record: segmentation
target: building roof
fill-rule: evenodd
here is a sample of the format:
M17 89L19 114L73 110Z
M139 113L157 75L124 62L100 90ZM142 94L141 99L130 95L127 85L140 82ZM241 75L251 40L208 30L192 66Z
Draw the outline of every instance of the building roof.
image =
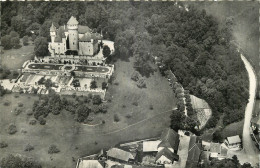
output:
M221 149L220 156L227 156L227 153L228 151L225 147L221 146Z
M67 23L67 25L73 25L78 24L78 22L74 16L71 16L71 17Z
M210 152L213 153L220 153L221 151L221 145L218 143L211 143L210 146Z
M88 26L84 26L80 25L78 27L78 33L81 34L90 33L92 31Z
M52 22L51 28L50 26L50 31L53 32L57 31L56 30L56 28Z
M154 152L158 151L158 145L162 142L159 140L155 141L144 141L143 144L143 152Z
M241 139L240 139L239 135L235 135L237 136L227 137L227 139L229 143L229 144L240 143L241 143Z
M133 161L134 157L133 154L130 152L128 152L118 148L112 148L107 151L107 156L117 159L124 161L129 161L129 159L132 159Z
M197 167L196 166L198 163L200 159L201 153L203 151L202 144L202 139L199 137L195 136L191 136L189 144L188 157L187 156L186 168L190 168L189 166L193 167Z
M85 35L78 40L83 42L86 41L91 41L92 37L91 39L91 34L89 33L85 33L87 34L83 34Z
M176 151L178 150L179 142L179 134L173 130L169 128L168 128L162 132L161 139L162 142L157 146L159 147L163 147L172 148Z
M103 163L101 161L95 160L81 160L77 168L103 168Z
M171 152L168 148L165 148L163 149L156 154L155 162L156 161L162 156L166 156L165 157L172 161L177 160L178 162L179 158L179 155L176 154Z
M250 121L255 124L260 125L260 116L259 118L260 115L255 117Z
M62 38L58 35L57 35L54 40L54 42L62 43L60 42L62 42Z

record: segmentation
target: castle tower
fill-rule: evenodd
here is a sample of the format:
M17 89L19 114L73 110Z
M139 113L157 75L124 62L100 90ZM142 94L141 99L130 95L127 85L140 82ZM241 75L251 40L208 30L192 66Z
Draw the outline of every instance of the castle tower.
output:
M69 36L69 49L72 50L78 50L78 22L75 17L71 16L71 17L67 23L67 25Z
M53 44L56 36L56 28L53 24L53 22L50 28L51 44L52 42Z

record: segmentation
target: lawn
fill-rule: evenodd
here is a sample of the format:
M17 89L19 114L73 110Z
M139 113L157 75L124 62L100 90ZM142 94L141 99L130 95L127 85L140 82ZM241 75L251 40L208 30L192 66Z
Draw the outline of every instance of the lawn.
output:
M73 161L72 157L77 158L98 152L102 148L106 149L119 143L133 140L160 136L163 129L169 127L171 111L167 111L175 107L175 99L166 79L162 77L157 72L145 81L148 88L139 89L134 81L130 79L131 73L134 71L132 67L132 61L130 58L130 62L124 62L120 61L116 62L116 79L111 86L110 84L108 92L113 96L112 102L108 103L108 112L105 114L92 115L106 121L104 125L93 127L77 123L73 120L73 116L68 112L63 111L58 115L49 114L47 118L47 123L43 126L38 123L35 125L29 125L29 121L34 116L27 116L26 112L23 112L17 116L12 112L16 107L18 102L22 102L25 110L31 108L34 101L38 99L37 95L20 94L16 99L14 93L6 95L0 99L0 135L1 133L0 141L3 140L7 142L9 146L0 150L0 159L9 154L22 154L34 158L42 163L43 167L67 167L75 167L77 163ZM6 132L6 128L11 123L15 123L18 130L16 134L10 135ZM48 147L52 144L56 145L61 151L60 153L51 155L47 153ZM23 147L29 143L34 146L34 150L30 152L25 152ZM118 114L120 121L114 123L114 114ZM3 104L8 101L11 103L8 107ZM153 104L153 111L148 107ZM133 105L132 102L137 102L138 106ZM130 114L130 118L125 117Z
M27 46L22 46L21 48L17 49L3 50L4 53L1 53L0 61L2 66L3 66L11 70L14 70L21 69L23 64L26 60L29 60L33 58L35 56L33 55L34 49L34 45L31 44Z

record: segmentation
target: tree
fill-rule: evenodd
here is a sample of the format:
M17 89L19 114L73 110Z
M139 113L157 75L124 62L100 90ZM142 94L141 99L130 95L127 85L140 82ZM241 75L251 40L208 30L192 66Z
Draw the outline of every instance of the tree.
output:
M110 49L106 44L103 48L103 55L105 58L109 57L111 53Z
M34 51L36 56L46 56L48 53L48 43L46 38L44 37L37 37L35 40L34 45L35 43L35 46Z
M92 82L91 80L90 88L92 89L96 89L97 87L97 83L94 79Z
M20 43L20 39L17 37L12 37L11 40L11 44L13 48L17 48L16 49L21 47Z
M60 151L56 145L50 145L49 150L48 148L48 153L51 154L59 153Z
M6 49L7 50L12 48L11 37L10 35L6 35L2 37L1 40L1 44L3 45L4 49Z
M11 37L18 37L19 39L19 34L17 32L13 31L11 31L10 34Z
M107 87L107 83L106 82L102 82L102 88L104 91Z
M184 124L185 116L183 113L184 112L182 112L177 109L178 110L173 110L172 114L171 115L171 128L176 131L180 130L178 129L182 129L184 128Z
M82 122L86 121L87 117L88 118L90 111L90 109L83 104L82 104L77 108L76 112L77 116L77 120L78 122Z
M221 134L221 130L216 130L213 134L213 141L216 142L221 142L223 139Z
M22 40L23 40L23 45L26 46L27 46L29 41L29 37L28 36L24 36Z
M102 99L101 99L100 95L94 95L93 98L92 102L94 103L92 104L97 104L98 105L102 103Z
M37 162L35 160L24 157L11 155L9 155L7 156L2 158L1 162L0 163L1 167L4 168L42 168L42 166Z

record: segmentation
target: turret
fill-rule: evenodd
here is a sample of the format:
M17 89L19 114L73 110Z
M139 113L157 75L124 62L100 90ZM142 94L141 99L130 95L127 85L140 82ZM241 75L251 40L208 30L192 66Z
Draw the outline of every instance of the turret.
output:
M56 36L56 28L53 24L53 22L50 28L50 30L51 42L54 43L54 40Z
M67 23L67 25L69 36L69 46L70 50L78 50L78 22L75 17L71 16L71 17Z

